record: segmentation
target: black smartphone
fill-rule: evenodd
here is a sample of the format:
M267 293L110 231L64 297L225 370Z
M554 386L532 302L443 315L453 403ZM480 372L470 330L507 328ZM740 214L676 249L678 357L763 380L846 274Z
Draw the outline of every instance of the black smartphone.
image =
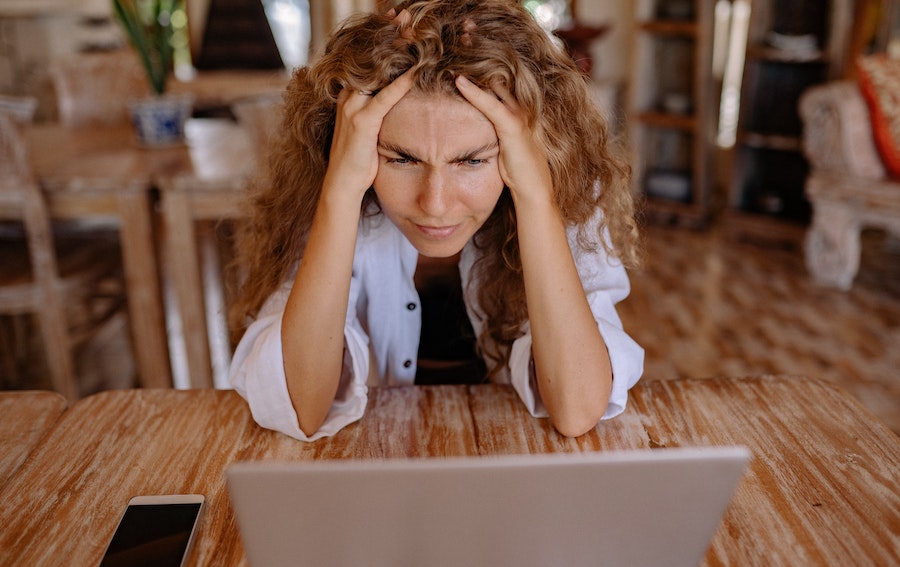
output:
M134 497L130 499L104 555L100 567L136 567L140 566L179 567L183 566L193 542L205 500L204 495L148 495Z

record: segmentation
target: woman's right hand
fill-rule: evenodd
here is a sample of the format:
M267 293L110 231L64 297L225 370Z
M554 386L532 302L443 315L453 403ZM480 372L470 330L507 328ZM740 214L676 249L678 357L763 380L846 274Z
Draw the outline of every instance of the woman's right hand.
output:
M298 419L298 426L307 435L312 435L323 423L336 396L342 372L344 342L343 331L347 312L353 261L362 197L375 180L379 164L377 148L379 134L384 117L411 88L413 72L407 71L374 96L347 87L338 95L335 127L328 166L315 216L309 231L306 245L283 316L281 329L283 363L288 391Z
M413 70L408 70L375 95L345 87L339 94L337 101L336 119L328 166L324 181L323 192L338 192L343 195L352 195L356 201L360 201L375 179L378 169L378 156L377 149L378 137L384 117L410 89L413 83Z

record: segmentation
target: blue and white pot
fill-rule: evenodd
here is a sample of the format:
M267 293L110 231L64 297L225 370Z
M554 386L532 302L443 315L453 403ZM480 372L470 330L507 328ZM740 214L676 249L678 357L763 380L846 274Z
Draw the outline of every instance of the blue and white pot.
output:
M148 147L155 147L176 145L184 142L186 121L190 118L193 108L193 97L186 95L164 95L157 97L150 97L134 101L129 104L129 110L139 144Z

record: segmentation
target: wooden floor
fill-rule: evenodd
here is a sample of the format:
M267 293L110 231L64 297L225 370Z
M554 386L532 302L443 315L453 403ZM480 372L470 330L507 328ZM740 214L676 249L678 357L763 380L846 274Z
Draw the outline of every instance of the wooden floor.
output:
M900 435L900 245L878 232L865 232L860 272L850 291L824 289L813 283L805 267L802 252L726 240L716 228L702 232L653 226L647 228L645 266L631 275L632 293L618 308L626 329L647 351L643 380L769 374L793 374L821 378L845 388Z
M721 238L717 229L699 232L684 229L653 226L647 227L645 266L631 275L633 294L618 307L626 329L647 351L644 380L661 380L688 377L742 376L764 374L791 374L817 377L836 384L852 394L900 435L900 245L878 233L865 233L861 271L850 292L819 288L809 278L800 252L731 241ZM119 329L110 331L108 344L93 347L80 362L86 393L107 387L126 387L132 384L134 368L127 346L127 321L118 321ZM39 376L13 387L46 387L46 379Z

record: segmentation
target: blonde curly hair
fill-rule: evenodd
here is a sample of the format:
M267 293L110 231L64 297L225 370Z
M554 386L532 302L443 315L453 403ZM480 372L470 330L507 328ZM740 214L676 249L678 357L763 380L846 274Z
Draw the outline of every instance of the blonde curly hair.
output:
M568 55L550 39L523 7L510 0L401 1L395 11L408 10L410 21L398 25L392 14L353 16L334 32L322 57L311 67L296 70L284 95L284 113L279 133L269 153L268 169L254 191L251 223L242 240L237 263L246 269L246 282L231 312L232 326L239 336L269 295L289 276L301 256L323 184L334 128L337 96L343 87L377 92L410 68L414 69L414 91L460 98L453 79L459 73L484 88L500 86L509 91L527 113L528 122L546 147L558 207L569 224L581 226L578 241L587 248L602 247L629 267L638 264L639 237L629 180L631 168L613 149L606 123L590 96L586 80ZM472 272L480 284L477 299L485 319L479 343L483 355L502 365L508 358L508 345L522 334L522 325L528 318L518 246L516 216L508 189L504 190L494 212L473 239L481 255ZM380 214L374 192L370 189L361 208L367 214ZM586 223L599 207L603 213L602 225L588 230ZM487 335L498 345L497 352L484 352Z

